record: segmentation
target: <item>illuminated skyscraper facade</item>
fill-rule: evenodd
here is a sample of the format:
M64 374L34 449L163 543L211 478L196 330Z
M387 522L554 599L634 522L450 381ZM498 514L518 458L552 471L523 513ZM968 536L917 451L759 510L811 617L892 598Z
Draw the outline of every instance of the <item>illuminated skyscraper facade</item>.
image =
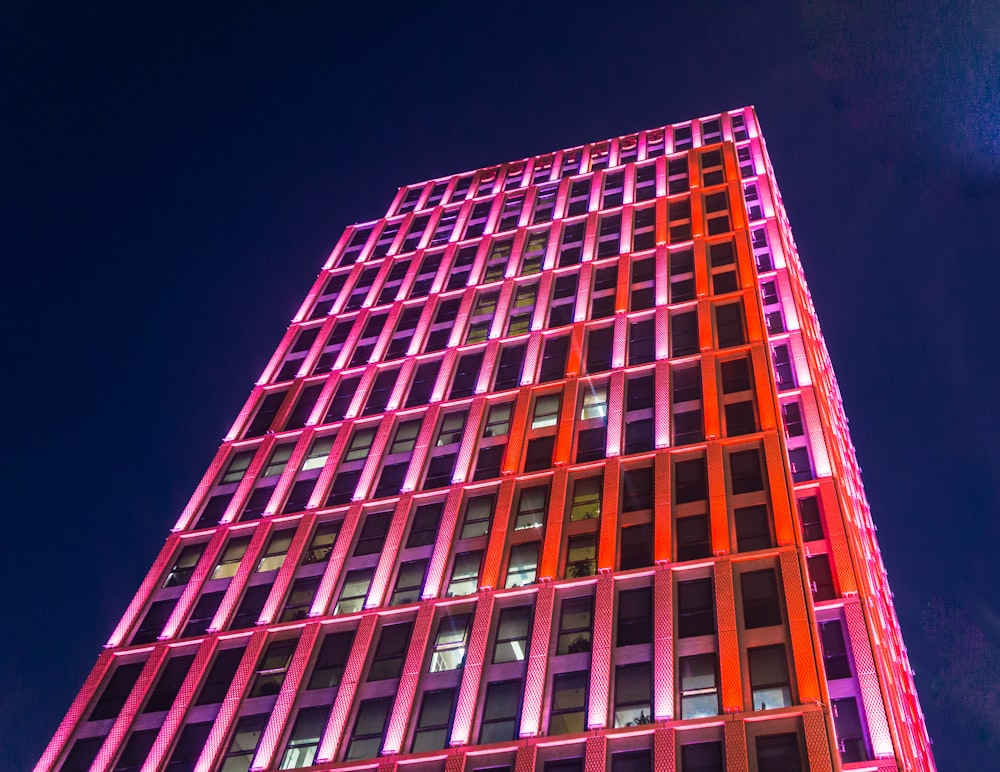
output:
M37 767L38 771L346 769L410 772L785 771L935 769L834 378L754 113L747 108L401 188L384 218L347 228Z

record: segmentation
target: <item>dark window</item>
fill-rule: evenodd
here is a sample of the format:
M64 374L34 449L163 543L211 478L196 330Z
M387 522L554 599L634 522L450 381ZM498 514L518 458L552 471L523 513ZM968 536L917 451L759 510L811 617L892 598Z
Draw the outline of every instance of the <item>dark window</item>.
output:
M704 742L706 743L687 744L681 746L681 772L724 772L722 742Z
M745 340L743 328L743 315L740 303L732 303L725 305L717 306L715 310L718 344L720 348L727 348L744 344Z
M283 391L281 392L273 392L266 395L245 434L246 438L262 436L270 427L274 418L283 402L287 392Z
M741 586L744 621L744 626L748 629L772 626L781 624L781 616L777 578L773 569L741 573Z
M213 724L212 720L198 723L188 724L182 730L169 762L164 769L164 772L193 772L197 761L204 748Z
M654 383L654 375L633 376L627 380L627 394L626 411L648 409L654 407L655 400Z
M390 598L389 606L402 605L417 602L420 598L420 592L422 588L427 566L427 559L404 562L400 566L395 587Z
M440 365L440 361L424 362L418 365L405 404L406 408L427 404L431 395L432 389L438 373Z
M786 655L784 645L748 649L748 658L753 706L755 711L786 707L792 705Z
M545 341L539 378L539 382L543 383L561 379L565 377L566 361L568 350L569 337L551 338Z
M402 670L404 659L411 635L413 626L412 622L384 626L380 632L378 644L375 649L367 681L374 681L398 678Z
M414 514L412 523L406 544L407 549L424 546L434 543L443 509L443 503L437 502L418 506Z
M641 321L632 322L629 329L628 356L630 365L644 364L655 360L655 323L653 319Z
M603 426L580 430L578 434L576 458L577 464L605 458L607 429Z
M515 388L519 385L525 350L525 346L522 344L502 349L500 353L497 372L495 380L494 389L498 391Z
M176 599L166 599L168 600L155 601L150 607L135 633L132 639L132 645L150 643L157 640L176 603Z
M702 457L676 462L674 466L674 486L675 504L688 503L707 499L707 473L705 459Z
M808 451L805 447L788 449L788 458L791 467L793 482L802 482L810 480L814 478Z
M652 763L652 752L648 749L641 749L641 750L613 753L611 764L611 772L652 772L653 768Z
M569 598L562 602L556 649L556 655L590 652L592 641L593 606L593 596L588 596Z
M803 423L800 406L797 402L790 402L782 405L781 410L787 436L792 437L802 436L804 433Z
M476 353L463 355L459 359L450 394L451 399L472 396L483 358L483 352Z
M250 767L262 734L269 717L269 713L242 716L238 719L228 750L224 755L221 768L228 772Z
M303 389L298 399L296 404L285 423L285 430L295 429L299 429L305 426L306 421L311 413L318 397L323 387L323 384L311 384Z
M734 264L735 260L735 252L733 242L728 241L708 245L709 258L711 267L715 268ZM725 194L714 194L717 196L721 196L722 208L726 208Z
M713 634L715 630L714 595L712 579L706 579L679 582L677 586L678 610L678 637L681 638Z
M802 765L797 736L795 733L776 735L763 735L756 738L757 766L758 772L802 772Z
M852 697L832 699L832 704L836 734L840 751L841 761L846 764L868 759L865 739L856 698Z
M257 666L249 692L249 698L275 695L280 691L288 666L297 643L296 639L287 639L278 641L274 641L269 644Z
M362 415L372 415L384 412L393 388L395 386L398 370L391 369L379 371L375 379Z
M494 664L526 660L528 651L528 641L532 610L530 606L506 607L500 610L492 660Z
M113 772L139 772L159 733L159 728L134 731L125 744L118 761L113 768Z
M613 330L611 326L589 331L587 347L586 368L588 373L602 372L611 369Z
M157 712L169 709L173 703L194 660L194 654L174 657L169 660L163 670L144 708L143 713Z
M232 630L248 628L255 626L271 589L271 584L254 585L248 588L229 626Z
M455 454L447 454L433 457L429 463L427 472L423 487L427 490L450 485L454 467L455 459Z
M652 418L647 419L631 419L626 423L625 432L625 443L624 454L627 455L654 450L654 423Z
M493 479L500 476L501 467L504 455L507 446L502 444L484 448L479 451L473 480L477 480Z
M374 498L379 498L397 495L400 491L409 465L409 461L405 461L397 464L388 464L384 466L377 485L374 492Z
M91 766L106 739L103 735L99 736L79 739L73 745L66 759L60 768L60 772L89 772Z
M225 594L224 590L203 594L196 603L181 637L189 637L206 633L210 624L218 609Z
M794 388L796 384L788 347L786 344L773 346L772 357L774 364L779 391L783 391Z
M688 402L702 399L701 374L701 366L695 365L676 369L672 371L672 397L674 403Z
M291 586L284 608L279 618L280 622L305 620L320 583L321 576L310 576L296 579Z
M620 591L618 595L618 613L616 631L616 645L620 647L639 644L647 644L652 642L653 627L652 608L652 587L641 587L636 589Z
M328 634L324 639L318 654L307 686L309 690L321 689L339 686L343 673L345 664L354 639L354 631L341 631Z
M729 456L730 466L732 491L735 495L763 490L764 488L759 452L755 450L734 452Z
M528 442L525 457L524 472L538 471L552 467L552 457L554 446L555 436L546 436L532 439Z
M697 515L676 519L676 548L678 561L695 560L711 556L711 545L709 531L709 521L707 515Z
M340 381L322 423L329 423L343 420L347 410L356 393L360 380L360 376L351 376Z
M350 502L361 475L361 470L356 471L348 471L337 474L325 504L327 506L332 506L340 504L345 504Z
M480 744L486 744L513 740L516 736L518 709L521 701L522 684L520 680L512 680L487 684L479 740Z
M392 511L370 513L366 518L358 537L353 556L360 556L380 553L384 545L385 538L388 532L392 517Z
M652 723L651 694L651 666L649 662L643 662L616 667L615 672L614 711L614 724L616 728L642 725Z
M811 582L813 601L818 602L834 599L837 595L829 559L826 554L811 555L807 559L809 578Z
M117 667L106 685L101 697L96 704L90 714L88 721L96 721L116 717L124 705L144 666L145 662L131 662Z
M622 473L622 513L652 509L654 504L653 470L651 466L632 469L625 469Z
M739 552L745 552L770 548L772 545L771 541L770 524L766 505L757 505L748 507L736 508L734 512L737 538L737 548Z
M756 412L752 401L744 401L742 402L730 403L725 405L725 417L728 436L739 436L753 433L757 431L756 418Z
M698 353L699 349L698 323L696 310L684 313L674 314L671 318L671 357L678 357Z
M621 570L627 570L646 567L653 565L653 527L651 523L646 523L622 528L620 566Z
M851 677L851 668L842 625L840 620L819 623L822 644L824 667L827 678L832 680Z

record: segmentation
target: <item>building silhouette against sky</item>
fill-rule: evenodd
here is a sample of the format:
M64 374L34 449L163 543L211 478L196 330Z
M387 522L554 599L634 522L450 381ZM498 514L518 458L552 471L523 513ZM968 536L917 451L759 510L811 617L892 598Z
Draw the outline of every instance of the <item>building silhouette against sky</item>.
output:
M934 765L838 392L754 112L747 108L401 188L384 218L347 228L40 761L37 770L237 771L310 767L409 772L659 770L934 770Z

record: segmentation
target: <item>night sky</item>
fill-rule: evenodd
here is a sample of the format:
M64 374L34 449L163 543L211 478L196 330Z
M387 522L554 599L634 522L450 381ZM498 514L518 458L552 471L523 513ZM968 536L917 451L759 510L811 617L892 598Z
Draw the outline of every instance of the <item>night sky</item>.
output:
M399 185L739 107L755 104L838 377L940 770L995 769L1000 742L1000 619L995 556L1000 549L998 356L1000 259L1000 5L973 1L884 3L753 3L521 3L511 0L492 12L470 2L431 11L428 4L294 3L295 10L232 4L228 10L168 4L6 2L0 13L0 231L4 326L3 619L0 629L0 769L27 770L36 762L345 225L381 216Z

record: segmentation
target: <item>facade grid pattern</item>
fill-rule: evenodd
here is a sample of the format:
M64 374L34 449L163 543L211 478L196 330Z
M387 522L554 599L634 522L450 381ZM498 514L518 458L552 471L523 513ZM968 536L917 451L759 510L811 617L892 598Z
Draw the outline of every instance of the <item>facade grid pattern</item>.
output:
M363 769L389 772L726 770L935 769L839 394L755 114L750 107L401 188L383 218L346 229L37 766L42 771Z

